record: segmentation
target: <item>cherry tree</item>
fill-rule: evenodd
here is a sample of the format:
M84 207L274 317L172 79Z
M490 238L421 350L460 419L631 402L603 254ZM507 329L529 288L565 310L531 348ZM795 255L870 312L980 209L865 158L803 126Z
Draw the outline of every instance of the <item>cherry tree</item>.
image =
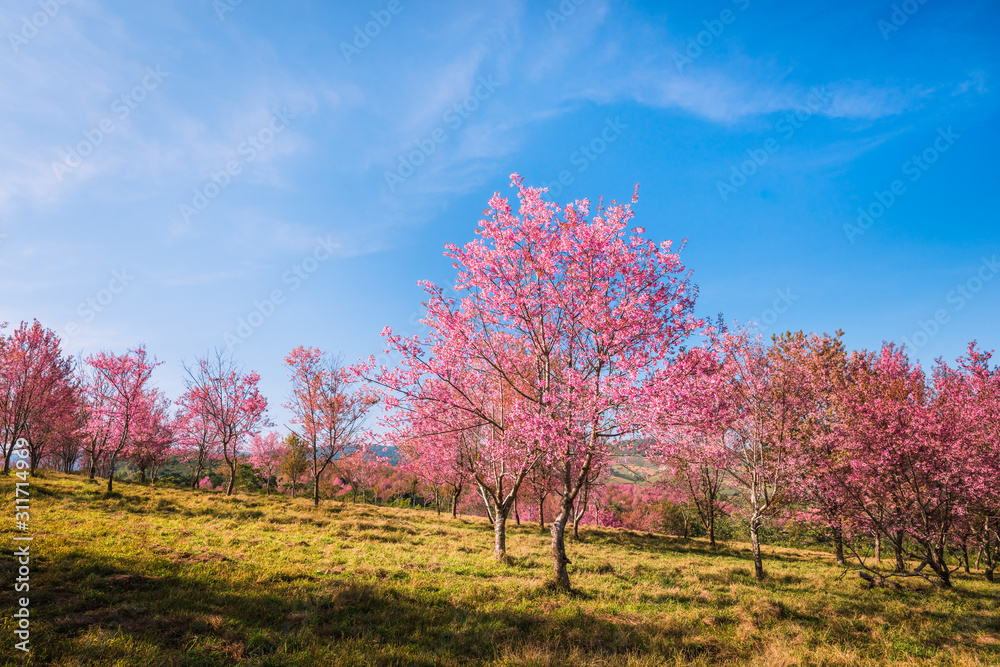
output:
M791 464L798 437L811 406L803 367L796 362L803 344L802 337L790 334L774 337L769 347L747 327L731 331L719 329L710 332L710 341L705 347L693 349L661 378L667 380L651 399L651 430L655 432L677 426L690 426L710 438L719 449L721 462L746 507L755 574L758 581L765 579L760 543L760 531L764 522L775 515L784 500L789 496L794 468Z
M959 358L954 372L942 365L938 373L943 385L946 374L952 399L960 406L956 416L962 420L963 440L961 445L969 463L969 497L966 504L966 512L962 519L973 545L978 548L977 566L982 558L987 581L994 582L994 574L1000 554L1000 486L996 482L1000 465L1000 366L989 366L993 353L979 350L974 342L968 346L967 355Z
M88 470L88 481L95 482L98 468L101 463L113 434L113 421L109 418L111 407L113 389L105 375L85 364L80 371L80 383L82 390L82 405L84 462Z
M270 481L280 473L282 464L286 455L286 448L279 434L273 431L266 434L253 434L249 447L249 461L252 466L264 472L266 479L266 494L269 495Z
M374 385L382 389L382 396L388 411L380 421L388 434L389 443L399 445L408 438L416 438L416 446L430 450L432 457L461 466L475 485L494 529L494 556L499 560L506 560L506 522L523 480L540 456L535 438L528 437L516 426L526 420L523 394L510 385L511 380L526 383L531 379L508 378L471 358L461 363L462 346L442 327L435 327L429 339L408 341L384 331L390 345L404 350L400 369L376 368L373 358L354 369L360 375L367 375ZM523 363L524 359L511 349L504 354L508 364ZM434 352L425 358L423 344ZM451 365L445 365L444 359L452 359Z
M44 454L43 448L67 429L70 434L75 426L74 413L78 403L78 395L73 373L73 361L63 356L59 339L53 331L44 327L36 320L29 324L24 322L9 336L0 336L0 444L4 459L4 474L8 474L15 443L22 437L28 441L32 473Z
M553 568L557 586L569 590L564 534L577 497L595 471L607 466L614 456L610 442L639 428L622 418L641 387L659 365L667 361L689 334L702 324L691 315L696 291L669 241L657 244L645 238L642 227L629 228L633 215L628 204L599 205L592 216L586 199L561 208L544 200L542 189L525 187L520 176L511 176L521 203L517 211L496 192L473 240L462 247L449 245L445 253L459 270L455 288L463 298L449 298L440 287L424 282L428 297L425 323L432 332L427 338L410 340L385 332L390 347L403 357L400 367L377 375L375 380L411 399L437 401L467 414L469 429L484 428L479 440L500 441L517 462L509 487L511 504L527 471L537 464L551 469L560 506L551 526ZM428 375L439 380L450 391L434 398L415 390ZM471 398L491 394L490 402Z
M212 356L198 359L194 368L187 368L186 391L179 400L183 408L198 415L211 431L230 473L226 494L231 497L235 488L238 464L248 439L262 428L272 425L266 417L267 401L258 389L259 375L254 372L244 373L231 357L226 357L220 349Z
M155 408L154 404L156 395L148 385L154 368L161 363L148 356L144 347L140 346L121 355L105 352L93 354L85 358L94 375L94 384L101 397L99 403L92 404L88 429L93 433L98 433L104 444L103 451L109 470L107 492L113 492L113 479L119 458L123 456L152 421L149 415Z
M716 519L729 513L730 507L722 498L722 491L727 480L726 467L728 463L724 432L702 432L687 428L674 430L667 441L661 443L653 460L660 464L669 477L660 484L665 487L666 497L673 503L684 506L693 506L695 513L705 529L711 547L716 545Z
M903 349L887 342L877 354L862 355L857 361L854 376L845 393L838 426L844 458L850 465L850 475L841 483L841 491L851 499L861 521L892 540L897 556L897 570L904 553L922 560L916 571L906 576L926 576L921 571L928 566L938 584L948 589L954 569L948 562L948 554L956 529L961 526L968 502L978 494L980 457L970 455L966 417L963 411L961 375L940 362L930 383L920 367L911 363ZM866 568L870 572L886 578L874 569Z
M175 418L173 428L175 435L174 452L180 461L190 470L192 478L192 489L198 489L203 471L210 471L214 463L222 456L211 423L203 418L196 405L188 405L179 400L177 404L179 408Z
M80 437L80 391L74 374L72 360L64 359L53 367L52 372L56 377L46 392L37 403L25 434L28 442L29 460L31 473L42 464L43 459L58 454L57 449L61 449L64 457L72 452Z
M519 492L519 496L524 506L537 513L535 517L541 530L545 530L545 512L546 502L552 494L557 482L553 477L553 469L540 461L529 471Z
M169 413L170 402L161 391L155 390L149 395L150 407L143 415L143 423L137 428L130 454L131 460L139 470L141 482L145 484L146 472L150 471L150 481L155 484L157 471L167 461L174 438L173 425Z
M400 437L394 438L394 443L401 456L400 464L433 487L436 495L442 488L450 498L450 507L453 519L457 517L459 500L464 489L469 483L471 466L467 458L471 453L464 440L466 434L460 429L453 430L449 429L429 415L427 419L421 420L419 410L432 408L431 403L417 405L418 412L410 416L409 428L402 431Z
M50 466L55 469L68 474L76 470L84 451L83 446L86 436L86 414L83 402L82 388L75 379L76 394L72 411L58 422L61 426L49 435L52 440L47 456Z
M286 357L285 363L291 372L292 399L286 406L293 413L293 422L301 427L301 437L307 445L312 479L314 505L319 505L319 489L321 476L332 462L346 455L358 446L364 422L375 401L370 394L359 389L352 373L341 365L338 359L329 357L317 349L299 346Z
M806 371L800 377L806 384L808 412L796 435L796 445L793 454L795 474L791 478L791 498L806 504L815 518L830 530L834 540L835 556L838 564L845 565L844 539L852 504L851 499L841 492L843 481L851 472L843 456L843 448L836 430L840 408L838 397L847 386L849 369L846 349L841 339L844 332L838 330L834 335L806 335L801 332L792 335L799 344L792 350L795 363Z
M761 582L765 577L760 546L760 530L765 520L774 516L782 503L790 497L794 468L792 464L803 424L812 406L805 370L797 361L803 341L792 333L773 337L772 344L766 347L743 332L722 336L723 360L724 400L729 409L724 413L729 475L747 502L750 534L756 579Z
M848 474L839 480L840 487L855 511L855 521L889 538L896 556L896 570L905 571L906 541L914 508L911 502L909 473L915 471L906 461L930 440L928 430L932 428L931 415L927 409L928 389L926 377L920 367L912 365L902 349L892 344L884 344L879 353L857 352L851 357L851 381L842 391L837 432L843 458L849 465Z

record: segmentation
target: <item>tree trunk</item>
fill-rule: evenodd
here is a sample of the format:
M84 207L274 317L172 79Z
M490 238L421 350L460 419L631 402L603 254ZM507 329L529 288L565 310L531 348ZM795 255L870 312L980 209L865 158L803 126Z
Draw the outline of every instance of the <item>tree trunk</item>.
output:
M895 568L897 572L903 572L906 568L902 549L904 535L903 531L900 530L890 537L895 557Z
M714 529L715 527L715 518L714 511L709 512L708 530L709 544L712 548L716 546L715 533Z
M113 480L115 469L115 461L111 461L110 468L108 478L106 493L110 495L113 491Z
M845 565L846 563L844 555L843 540L843 533L841 528L837 527L832 529L834 541L836 561L838 565Z
M967 544L963 541L961 545L964 565L964 569L966 574L971 574Z
M882 541L880 532L876 530L874 534L875 544L875 555L876 563L880 563L881 561Z
M996 519L993 517L987 517L984 524L984 538L981 542L980 552L984 558L984 572L986 580L992 584L995 580L994 575L997 558L996 540L994 539L996 535L995 523ZM977 567L978 569L979 558L977 556Z
M571 563L566 556L564 535L566 524L572 511L572 501L568 501L569 494L565 494L560 510L551 525L553 566L556 586L560 590L569 592L571 588L566 565Z
M946 589L952 588L951 579L951 573L944 556L944 544L931 546L930 544L925 544L925 561L931 568L941 581L941 586Z
M507 511L497 507L493 513L493 517L495 540L495 550L494 555L497 560L502 561L506 560L506 539L505 525L507 518Z
M315 474L314 478L313 491L313 498L314 506L319 506L319 482L320 476Z
M230 471L231 473L226 495L228 496L232 496L235 488L236 472L236 463L234 459L234 463L230 467Z
M481 485L479 488L480 495L484 503L485 508L488 518L491 523L495 523L496 519L496 513L490 503L490 501L484 488Z
M539 505L538 509L539 513L538 520L540 528L544 531L545 527L544 516L544 507L545 495L539 497Z
M759 533L761 522L758 517L752 517L750 523L750 534L752 551L754 563L756 581L761 582L765 579L765 573L762 564L762 559L759 538Z
M573 520L573 525L574 539L579 541L579 526L587 510L587 506L590 498L590 485L586 484L584 489L582 498L578 498L579 507L574 507L572 516Z
M513 503L513 512L517 527L521 525L518 507L517 497L515 496Z
M94 482L95 480L97 469L97 461L92 456L91 459L89 469L89 474L88 481Z

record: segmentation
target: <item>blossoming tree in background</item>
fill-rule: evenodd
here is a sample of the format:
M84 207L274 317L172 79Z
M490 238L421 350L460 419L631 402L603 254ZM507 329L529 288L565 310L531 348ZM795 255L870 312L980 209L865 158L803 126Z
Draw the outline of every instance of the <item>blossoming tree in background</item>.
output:
M266 416L267 400L258 390L259 376L256 372L243 373L232 358L226 358L220 350L213 356L199 359L193 368L188 368L187 389L179 400L184 409L197 414L214 436L230 473L226 494L231 496L235 487L238 464L250 437L261 429L271 425Z

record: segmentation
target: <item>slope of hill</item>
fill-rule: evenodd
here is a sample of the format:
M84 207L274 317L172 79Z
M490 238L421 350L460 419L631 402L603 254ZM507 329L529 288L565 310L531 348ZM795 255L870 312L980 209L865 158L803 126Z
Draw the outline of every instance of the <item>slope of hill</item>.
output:
M775 548L767 549L768 582L756 585L746 545L732 544L711 551L705 543L613 530L585 529L580 542L568 541L575 594L558 594L549 588L548 536L533 526L509 527L510 564L499 564L491 559L492 531L483 519L328 502L315 509L303 498L244 496L228 499L219 494L120 484L120 495L107 498L80 478L49 473L32 481L31 657L24 661L13 648L13 593L9 587L2 603L5 664L62 665L552 665L575 664L626 665L848 665L1000 665L1000 587L962 574L951 592L908 583L900 590L860 590L856 577L844 577L826 554ZM8 515L13 517L14 479L2 480ZM5 581L11 582L16 566L7 548L2 561ZM3 522L5 544L13 544L12 522Z

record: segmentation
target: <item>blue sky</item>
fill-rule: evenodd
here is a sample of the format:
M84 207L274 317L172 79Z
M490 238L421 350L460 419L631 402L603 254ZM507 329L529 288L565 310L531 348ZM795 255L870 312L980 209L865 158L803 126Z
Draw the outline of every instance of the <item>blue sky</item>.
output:
M348 361L379 351L382 326L417 332L422 278L448 284L454 272L441 253L445 242L466 242L494 190L509 194L509 173L519 172L529 184L550 184L555 200L628 198L638 182L637 220L654 239L689 240L682 256L700 288L699 313L764 323L766 330L844 331L851 348L907 339L922 362L958 356L970 339L999 348L1000 238L996 201L1000 135L997 131L1000 8L993 2L784 2L620 3L595 0L483 3L197 1L128 3L93 0L7 0L0 17L0 322L36 318L59 333L72 354L144 344L164 362L156 379L173 398L182 390L182 364L238 335L236 358L260 374L277 423L287 420L284 355L300 343L343 354Z

